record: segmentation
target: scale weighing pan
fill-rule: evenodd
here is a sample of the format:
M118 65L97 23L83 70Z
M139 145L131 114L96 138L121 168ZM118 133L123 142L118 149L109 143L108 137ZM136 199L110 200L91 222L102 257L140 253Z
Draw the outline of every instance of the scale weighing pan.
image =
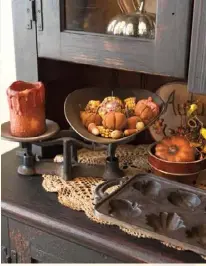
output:
M165 109L166 105L163 101L160 96L150 91L139 89L115 89L93 88L84 88L82 89L76 90L69 94L66 99L64 105L64 113L66 118L68 122L75 132L88 141L101 144L120 144L127 143L135 139L136 135L148 128L158 119ZM119 97L122 101L129 97L136 97L137 101L149 98L147 97L152 97L153 101L159 105L160 109L159 115L154 118L151 122L146 125L144 129L130 136L125 137L118 139L106 138L94 135L88 132L88 131L83 125L80 118L80 111L84 111L87 104L90 100L98 100L103 101L107 97L112 95L113 96Z

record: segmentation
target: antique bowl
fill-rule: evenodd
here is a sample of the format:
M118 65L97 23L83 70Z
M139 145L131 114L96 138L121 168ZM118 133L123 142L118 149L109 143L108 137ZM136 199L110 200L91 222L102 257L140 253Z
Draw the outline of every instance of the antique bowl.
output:
M148 147L148 161L152 171L155 175L167 178L168 179L172 179L172 180L187 184L194 185L200 173L205 169L206 169L206 158L200 160L198 159L194 161L190 162L171 162L161 159L156 156L155 155L155 149L156 143L153 144Z
M124 144L134 140L138 134L143 131L152 125L161 115L164 111L167 103L163 102L159 96L154 93L147 90L130 88L125 89L115 88L111 89L101 88L85 88L79 89L74 91L68 95L65 101L64 106L64 113L67 120L70 125L76 133L86 140L90 142L102 144ZM103 101L105 97L107 97L110 95L115 95L121 99L125 99L129 97L136 97L137 101L143 99L147 99L148 97L152 97L153 101L160 107L160 111L158 115L149 122L142 130L137 132L132 135L118 139L104 138L105 137L96 136L88 132L88 130L84 127L80 118L80 111L84 110L88 102L92 99Z

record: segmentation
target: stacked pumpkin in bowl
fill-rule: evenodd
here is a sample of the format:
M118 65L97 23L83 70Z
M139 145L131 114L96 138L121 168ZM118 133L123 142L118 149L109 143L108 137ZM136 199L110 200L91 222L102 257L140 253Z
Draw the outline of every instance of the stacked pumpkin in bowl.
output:
M152 144L149 148L149 152L148 161L154 174L187 184L195 184L196 181L199 175L206 167L206 157L202 158L195 148L191 146L191 143L187 140L185 136L173 136L165 138L157 144L156 143Z
M149 148L149 152L148 161L154 174L187 184L194 185L198 177L202 171L206 169L206 155L204 150L201 151L195 147L193 143L187 138L187 135L175 135L163 138L160 142L152 144ZM205 140L203 140L203 144L206 145Z
M83 124L88 130L92 134L103 137L117 139L134 134L143 130L147 124L153 120L159 113L159 107L156 103L155 104L150 96L148 99L143 99L137 102L136 98L132 97L122 100L118 97L110 96L112 97L107 97L101 102L97 100L93 100L89 101L84 111L80 111L80 117Z

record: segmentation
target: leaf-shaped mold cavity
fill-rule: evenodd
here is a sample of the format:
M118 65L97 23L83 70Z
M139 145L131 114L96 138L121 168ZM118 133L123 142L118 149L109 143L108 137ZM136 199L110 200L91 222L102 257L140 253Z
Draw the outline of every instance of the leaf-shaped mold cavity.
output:
M155 231L162 232L176 231L177 230L185 227L184 223L180 216L176 213L161 212L159 215L152 214L147 216L147 222Z
M172 192L168 197L168 201L174 205L180 207L185 207L194 209L195 208L201 204L201 200L200 199L196 194L185 191L179 191L175 192Z
M111 200L109 204L110 206L110 212L109 210L110 215L114 216L123 217L130 218L134 218L140 216L142 211L141 211L140 207L137 202L132 203L132 202L128 200L118 199L113 199L115 200Z
M187 232L187 234L189 238L193 238L201 245L206 248L206 224L202 224L202 225L195 227L194 226L191 230Z
M144 195L152 197L156 197L158 196L161 189L161 184L156 181L150 180L141 180L143 181L139 181L135 183L134 183L133 187L138 190Z

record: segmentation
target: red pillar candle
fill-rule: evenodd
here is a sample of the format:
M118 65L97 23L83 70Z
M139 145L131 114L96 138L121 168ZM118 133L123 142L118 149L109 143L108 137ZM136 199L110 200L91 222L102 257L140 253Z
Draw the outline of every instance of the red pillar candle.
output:
M44 133L46 129L45 116L45 89L43 83L40 82L30 83L22 81L15 81L7 90L7 97L9 105L10 115L10 128L12 136L21 137L35 137L40 135Z

